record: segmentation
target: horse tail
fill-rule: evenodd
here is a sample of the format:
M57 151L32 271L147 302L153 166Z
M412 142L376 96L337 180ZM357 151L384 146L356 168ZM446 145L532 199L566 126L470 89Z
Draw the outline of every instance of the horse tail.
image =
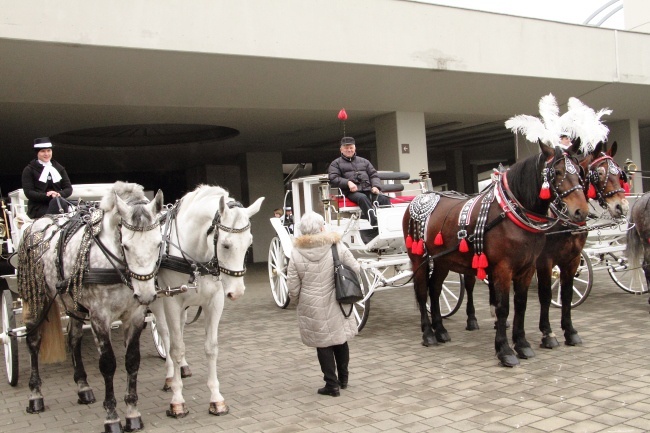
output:
M44 364L58 363L66 360L65 340L62 328L60 308L58 302L54 299L46 317L39 326L41 334L41 342L39 354L39 360ZM29 305L24 303L23 308L23 313L29 315Z
M629 215L629 226L633 227L627 230L627 236L626 256L630 265L635 267L641 264L641 259L643 256L643 245L638 229L635 224L634 217L637 206L641 204L639 200L631 209Z

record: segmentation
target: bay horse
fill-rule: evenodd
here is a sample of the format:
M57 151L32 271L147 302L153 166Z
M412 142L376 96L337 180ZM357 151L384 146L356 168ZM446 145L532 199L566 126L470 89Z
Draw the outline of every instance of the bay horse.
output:
M163 195L160 190L151 202L144 197L143 186L117 181L98 205L76 213L57 215L48 215L36 220L24 232L19 249L18 289L23 301L23 319L26 325L26 340L31 360L30 391L28 413L39 413L45 410L39 371L39 353L43 363L62 361L65 357L64 341L60 318L59 301L70 318L68 341L74 366L74 379L78 388L78 404L90 404L96 401L81 359L81 341L83 320L88 316L100 352L99 365L105 384L104 408L107 414L104 424L106 432L123 431L117 411L113 380L116 369L116 360L111 341L111 323L121 319L126 349L127 392L124 398L126 406L126 431L142 430L143 426L141 415L137 408L137 377L140 361L139 339L145 324L146 306L156 299L156 290L154 282L162 245L162 236L157 217L163 206Z
M203 312L206 336L204 347L207 360L208 374L207 386L210 392L209 414L226 415L229 410L221 393L217 376L218 326L224 306L224 297L233 300L240 298L245 292L244 277L246 270L246 253L252 242L250 218L258 212L264 199L259 197L251 206L246 208L229 196L227 191L217 186L202 185L186 195L167 212L164 227L166 249L158 276L158 282L169 295L149 306L156 317L159 333L165 346L167 371L164 389L170 388L173 394L167 416L181 418L189 413L184 400L182 378L191 375L185 359L185 345L183 339L183 328L186 316L185 311L189 306L200 306Z
M546 243L536 263L540 309L539 328L542 334L540 347L550 349L560 346L550 325L549 312L552 296L552 273L555 266L560 268L561 328L564 332L565 344L571 346L580 345L582 341L573 325L571 315L574 277L580 264L582 250L587 238L587 232L570 223L557 225L547 233ZM629 208L623 185L626 180L625 174L613 159L617 149L617 142L604 152L605 143L601 142L579 163L585 172L585 187L588 197L594 200L615 219L626 216ZM560 217L566 221L566 217Z
M539 141L540 153L513 164L507 171L496 173L496 178L491 186L472 199L455 197L448 194L423 194L414 200L405 213L403 221L403 231L414 274L414 288L421 315L422 344L428 346L451 340L440 316L439 297L442 285L450 270L467 276L477 269L481 279L488 273L494 288L497 318L495 342L496 354L502 365L511 367L520 364L506 337L506 321L509 311L510 282L514 283L515 314L513 324L514 350L525 359L532 350L525 337L524 322L528 288L535 270L535 262L545 244L545 233L556 221L546 216L552 200L563 200L568 218L577 223L585 222L588 206L582 188L580 175L572 158L564 152ZM428 316L426 303L428 294L431 302L431 322ZM427 206L426 202L436 202L435 209ZM420 197L424 203L419 210Z

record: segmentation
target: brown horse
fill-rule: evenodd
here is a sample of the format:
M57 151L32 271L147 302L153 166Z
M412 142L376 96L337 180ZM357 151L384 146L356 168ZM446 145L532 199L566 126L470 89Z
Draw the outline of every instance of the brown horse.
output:
M438 301L442 285L449 271L471 275L477 267L481 279L488 272L494 289L497 320L495 343L496 355L505 367L520 364L508 342L506 331L506 321L509 311L510 281L514 282L515 314L513 324L514 349L523 359L535 355L525 338L524 323L528 287L535 271L535 262L545 244L545 233L556 221L546 216L552 200L562 201L566 207L566 214L575 223L585 222L589 208L582 190L580 175L571 157L562 151L539 142L541 153L516 163L507 171L498 173L492 186L473 199L474 206L467 197L461 198L452 195L424 194L430 198L416 199L404 214L403 230L413 267L415 292L421 314L422 344L427 346L451 340L442 323ZM429 201L436 202L434 210L424 205L425 212L421 213L420 203ZM431 322L426 308L427 294L431 301ZM476 230L477 224L484 229Z
M629 224L630 229L627 232L627 239L626 254L629 266L635 268L640 264L644 272L647 286L650 287L650 192L647 192L636 200L630 211Z
M548 233L545 246L536 263L538 286L538 295L541 307L539 325L542 336L540 347L551 349L559 345L550 325L549 312L552 295L552 270L557 265L560 270L561 326L564 332L565 344L573 346L583 343L573 325L571 315L574 277L580 264L582 250L587 238L587 231L572 233L570 224L558 225ZM610 149L605 152L601 152L604 145L600 142L593 151L579 163L586 173L585 183L590 192L590 198L597 200L601 207L609 212L612 218L619 218L626 215L629 207L622 184L625 174L612 158L616 153L618 143L614 142Z

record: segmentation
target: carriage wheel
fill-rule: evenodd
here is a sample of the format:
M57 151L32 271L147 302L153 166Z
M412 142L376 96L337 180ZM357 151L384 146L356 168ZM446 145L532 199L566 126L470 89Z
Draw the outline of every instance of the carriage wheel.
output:
M353 311L352 313L355 319L357 326L359 332L364 328L367 322L369 316L370 308L370 297L364 302L363 300L354 304L353 305ZM366 276L362 270L361 274L361 278L359 278L361 284L361 288L364 295L368 293L369 289L369 283Z
M271 242L269 250L268 261L268 270L271 289L274 300L277 306L284 309L288 306L290 301L287 284L287 274L288 258L286 257L279 238L278 237L274 237Z
M158 354L160 358L165 359L167 355L162 338L158 331L156 319L155 315L153 313L149 313L151 318L150 324L150 328L152 333L153 341Z
M574 277L573 288L573 296L571 306L574 308L580 305L585 301L591 290L593 283L593 270L591 261L587 253L582 250L579 266ZM559 268L555 266L552 272L552 282L551 289L552 291L551 304L556 307L561 307L560 276Z
M632 268L627 267L631 265L625 260L621 265L620 261L608 261L607 264L609 265L607 269L610 276L616 285L626 292L638 295L648 293L648 286L643 269L640 267L632 266Z
M8 383L12 386L16 386L18 381L18 356L17 337L8 335L8 332L16 328L13 306L13 298L11 292L6 289L2 291L2 301L1 306L3 343L7 377Z
M450 275L458 275L459 279L456 282L455 277L449 278L444 281L439 299L440 311L442 317L447 318L456 313L462 304L465 293L465 283L463 275L450 272ZM427 313L431 314L431 306L428 301L426 304Z

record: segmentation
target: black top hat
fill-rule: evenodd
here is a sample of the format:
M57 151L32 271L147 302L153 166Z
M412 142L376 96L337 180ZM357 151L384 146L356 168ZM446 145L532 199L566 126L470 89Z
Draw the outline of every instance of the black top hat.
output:
M49 137L42 137L34 140L34 143L33 148L37 151L39 151L43 149L51 148L53 147Z
M340 142L341 146L354 145L355 145L355 141L353 137L343 137Z

